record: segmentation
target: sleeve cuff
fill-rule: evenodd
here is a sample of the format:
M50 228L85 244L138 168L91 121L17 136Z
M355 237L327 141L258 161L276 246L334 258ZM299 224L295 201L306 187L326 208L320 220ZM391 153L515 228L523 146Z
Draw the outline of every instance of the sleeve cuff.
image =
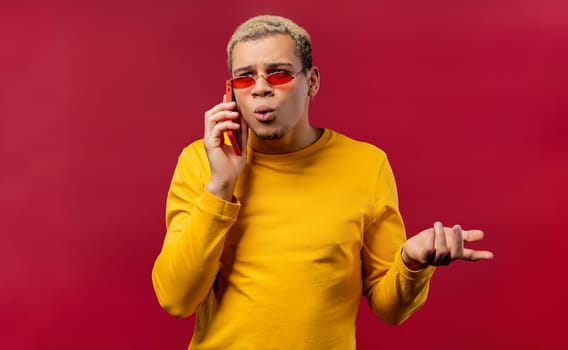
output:
M240 202L233 196L234 202L226 201L213 195L207 191L204 191L201 197L199 197L195 205L202 210L226 220L230 220L235 221L238 215L239 210L241 206Z
M397 269L406 279L411 280L418 280L429 277L433 274L435 270L435 266L430 266L426 268L419 270L411 270L406 266L402 260L401 251L403 250L399 249L395 255L394 265Z

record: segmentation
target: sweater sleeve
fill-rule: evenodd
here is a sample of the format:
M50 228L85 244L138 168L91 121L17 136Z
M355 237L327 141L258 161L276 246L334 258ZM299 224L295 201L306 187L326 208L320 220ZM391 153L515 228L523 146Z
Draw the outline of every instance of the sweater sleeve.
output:
M435 268L431 267L418 271L409 270L403 262L401 256L401 250L406 240L405 228L398 207L398 199L395 181L392 171L387 159L385 158L378 175L375 192L376 213L370 225L365 229L362 256L364 279L363 291L373 312L386 322L395 325L400 324L425 303L428 292L429 283Z
M160 304L167 312L176 317L186 317L192 314L200 303L204 301L209 293L218 272L226 234L236 220L240 206L238 201L230 202L220 199L205 191L205 185L208 180L207 161L205 154L198 151L198 147L194 144L183 151L178 160L167 196L166 209L166 225L167 231L162 249L155 261L152 272L152 280L154 289Z

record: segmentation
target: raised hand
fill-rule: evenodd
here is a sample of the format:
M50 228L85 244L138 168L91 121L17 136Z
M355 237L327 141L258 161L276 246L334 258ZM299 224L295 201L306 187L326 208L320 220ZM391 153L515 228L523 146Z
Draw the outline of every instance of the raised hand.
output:
M204 128L204 144L211 172L211 178L209 182L206 186L206 190L217 197L227 200L231 199L239 176L246 164L248 129L242 117L241 124L234 123L232 120L238 118L239 113L233 110L236 105L234 101L219 103L205 113ZM229 130L237 130L242 128L242 153L240 156L235 154L232 148L224 144L224 131Z
M493 253L485 250L482 251L470 249L464 247L464 241L470 242L482 240L484 235L483 231L479 230L462 230L461 226L456 225L451 228L443 227L442 222L435 222L433 228L422 231L408 240L403 247L402 256L403 261L408 268L412 270L419 270L431 265L448 265L453 261L458 259L470 261L484 260L493 258Z

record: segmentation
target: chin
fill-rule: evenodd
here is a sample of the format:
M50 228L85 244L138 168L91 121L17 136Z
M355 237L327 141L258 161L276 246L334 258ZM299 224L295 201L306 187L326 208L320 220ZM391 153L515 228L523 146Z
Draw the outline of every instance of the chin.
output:
M263 141L276 140L281 139L286 133L286 128L282 128L278 130L253 130L253 131L257 138Z

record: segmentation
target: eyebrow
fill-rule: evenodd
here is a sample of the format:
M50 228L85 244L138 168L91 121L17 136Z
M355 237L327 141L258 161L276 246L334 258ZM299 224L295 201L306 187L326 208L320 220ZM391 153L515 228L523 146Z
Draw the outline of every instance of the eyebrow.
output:
M269 68L272 68L284 66L291 68L295 68L294 67L291 63L287 62L272 62L274 63L269 63L265 65ZM247 71L252 69L253 67L252 65L248 65L248 66L241 67L234 70L233 74L237 74L239 72Z

